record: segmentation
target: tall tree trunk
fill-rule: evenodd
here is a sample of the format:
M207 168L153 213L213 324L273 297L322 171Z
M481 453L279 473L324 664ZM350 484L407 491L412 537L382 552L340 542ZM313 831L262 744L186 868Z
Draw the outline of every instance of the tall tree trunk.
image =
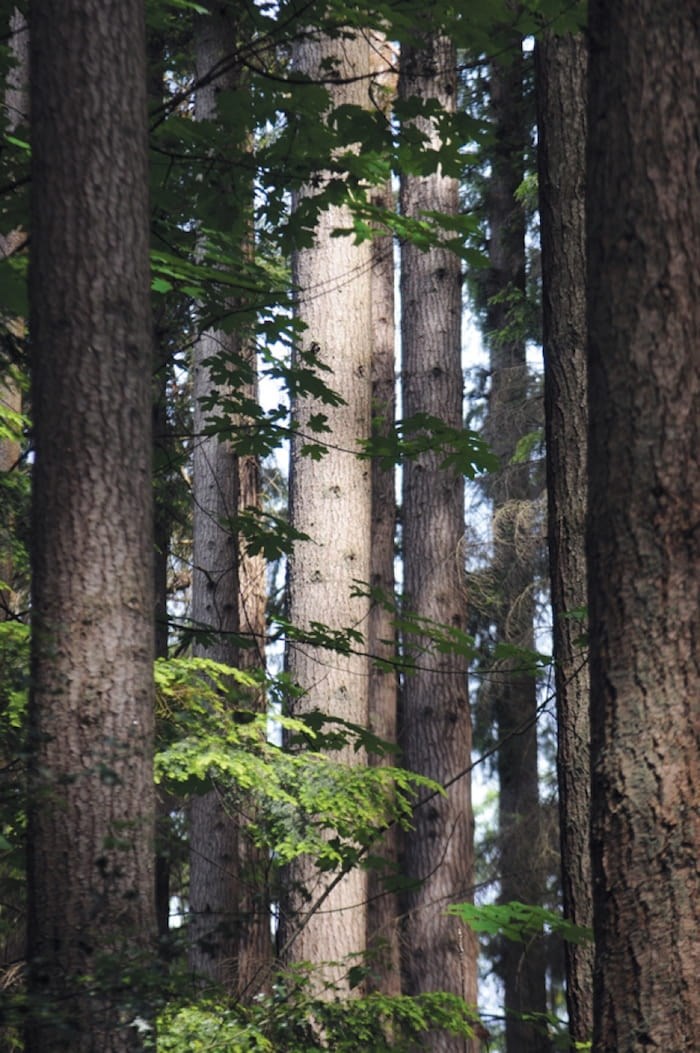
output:
M403 853L404 874L418 884L405 898L402 939L404 991L409 994L443 990L463 996L471 1005L476 1003L476 946L472 935L457 918L445 916L446 905L472 898L473 826L470 780L468 775L451 784L446 797L434 797L414 810L414 829L404 838ZM403 245L401 267L403 417L426 412L457 428L462 428L461 307L461 269L459 260L450 250L436 247L424 252L409 243ZM464 490L463 477L451 469L441 469L442 454L430 451L403 466L403 499L404 608L407 612L464 630L466 620L463 570ZM471 729L467 681L467 658L437 653L423 637L411 635L405 640L407 656L416 661L403 686L400 735L406 768L447 784L470 765ZM456 59L453 45L444 38L430 37L420 47L406 46L402 49L399 88L401 98L437 99L446 110L453 110L456 96ZM404 176L401 187L401 208L406 217L419 217L426 209L454 215L458 210L458 182L439 171L427 177ZM428 1048L450 1053L464 1050L464 1040L441 1033L430 1036ZM439 146L433 125L421 118L419 126Z
M204 641L195 643L193 653L234 667L239 659L239 571L236 538L231 527L238 510L238 487L236 457L231 441L205 432L209 417L201 402L213 393L226 394L213 380L209 360L225 353L235 361L242 351L239 337L210 329L197 340L193 356L193 397L194 403L192 620L208 634ZM190 966L199 975L224 986L230 992L236 991L240 925L239 819L224 800L222 791L216 788L191 800L189 813L190 885ZM235 28L230 16L224 11L200 17L196 39L196 71L198 79L210 72L234 48ZM198 120L215 120L217 91L233 85L232 73L197 90L195 114Z
M367 632L368 600L350 596L354 581L370 580L369 544L371 512L370 466L356 456L358 439L369 436L371 389L370 249L367 243L357 246L347 238L332 238L333 229L350 225L346 208L330 207L318 220L313 247L295 252L294 278L298 293L298 317L307 325L302 347L316 347L323 362L332 368L331 385L345 400L343 407L323 407L331 430L329 452L318 462L302 454L307 421L318 406L310 399L297 399L292 411L300 433L292 442L290 490L292 523L296 529L309 535L310 541L297 542L288 566L289 616L294 625L306 630L314 620L336 630L351 627ZM311 860L303 858L290 867L290 913L284 924L290 960L337 964L318 969L322 979L343 983L349 956L365 950L367 879L360 867L348 873L325 900L320 911L309 916L309 908L328 885ZM312 647L290 645L287 660L290 674L305 693L295 704L296 713L319 710L365 726L368 721L368 661L361 655L344 656ZM295 64L300 71L315 78L324 68L324 60L337 59L339 83L331 87L332 105L366 103L369 47L362 34L339 42L308 36L296 45ZM335 756L347 764L366 763L362 754L348 748Z
M162 300L154 305L153 317L152 372L152 394L154 547L153 552L155 651L156 659L167 658L169 650L168 609L168 564L172 527L171 502L166 491L166 468L171 452L168 418L168 394L167 389L169 360L167 307ZM165 941L170 931L170 854L172 842L171 815L174 803L160 786L156 791L156 843L155 876L156 915L159 941ZM149 112L162 105L164 83L164 41L159 34L152 31L147 34L148 88Z
M589 142L587 172L589 450L589 500L587 546L591 641L592 840L596 945L593 1048L599 1053L629 1053L642 1049L686 1051L696 1050L700 1031L700 873L698 869L700 768L700 533L698 529L700 425L700 196L698 192L700 104L696 81L700 66L700 22L696 5L632 0L611 4L596 0L590 6Z
M371 244L372 426L373 435L386 436L394 430L395 402L394 246L392 236L376 236ZM393 826L372 853L386 861L385 865L368 871L367 944L370 951L371 987L386 994L399 994L401 988L398 929L398 896L387 889L387 878L395 877L398 860L398 829ZM372 503L370 583L390 602L395 593L394 569L396 516L395 471L384 467L375 458L371 472ZM398 683L395 668L372 662L369 673L369 726L373 733L386 742L395 743L397 738L397 705ZM385 39L377 35L370 39L370 64L373 75L374 102L386 113L392 105L395 92L394 55ZM384 602L373 602L369 613L368 632L368 651L373 658L392 661L396 654L394 618ZM372 190L372 202L382 208L394 208L394 193L389 182ZM387 763L383 758L371 757L371 763Z
M585 547L587 425L585 247L586 43L582 35L556 36L546 33L536 46L540 228L541 234L549 548L558 734L558 774L564 916L578 926L592 927L592 888L589 834L590 801L589 680L587 659L580 641L584 628L580 618L587 605ZM567 1000L571 1041L589 1042L592 1032L593 945L566 943Z
M513 34L507 63L493 62L489 75L490 107L495 136L487 195L490 267L487 284L487 337L490 358L491 386L486 434L502 465L499 473L488 480L493 520L493 588L496 596L495 626L497 641L529 649L534 647L535 580L534 489L529 465L513 463L518 441L537 425L529 381L522 310L526 294L525 215L515 195L523 179L528 131L523 89L523 63L520 37ZM537 689L535 678L519 669L523 662L516 659L503 663L493 688L498 741L500 901L540 904L546 878L538 784ZM507 1053L542 1053L547 1044L542 1024L524 1015L546 1012L545 960L542 939L522 943L504 938L500 942L497 970L504 984Z
M152 770L153 674L151 434L145 26L142 4L136 0L65 0L60 4L36 2L31 8L32 128L32 263L30 281L33 404L36 451L32 526L33 642L30 708L31 778L29 810L29 1018L26 1050L121 1053L142 1048L134 1018L148 1014L147 990L155 930L153 894L153 835L154 801Z
M249 833L249 824L245 821L241 823L239 846L241 924L238 954L238 992L240 997L247 1000L256 995L268 980L273 951L270 924L270 863L268 850L255 845ZM266 563L262 553L250 554L239 541L239 631L249 645L240 647L237 667L251 671L265 669L266 599ZM262 489L259 459L255 454L238 454L236 458L238 486L238 510L260 509L262 502ZM243 385L242 396L257 402L257 381L252 379ZM254 347L242 348L254 379L256 366ZM263 690L250 703L262 711L267 707ZM253 808L252 801L243 799L243 810L247 816Z
M196 645L195 653L248 670L264 667L265 603L265 564L262 555L248 555L232 525L240 511L261 506L259 467L255 455L239 455L230 441L204 434L208 418L201 401L218 391L224 398L228 392L214 381L209 359L226 357L229 362L241 364L241 375L249 375L235 394L243 398L256 399L255 354L244 333L206 332L196 346L194 356L195 443L193 471L194 521L194 552L192 598L192 618L214 632L216 638ZM197 972L220 983L239 997L251 997L265 980L272 954L267 883L267 860L246 834L245 801L234 814L219 788L192 801L190 808L190 909L192 913L191 963ZM212 4L212 11L201 19L197 39L197 75L202 78L234 52L239 27L229 10L217 11ZM239 87L240 71L234 67L213 82L197 90L196 118L209 121L217 119L217 94ZM246 253L248 201L240 200L240 214L234 216L234 229L245 231L241 252ZM245 704L265 708L263 693L257 698L248 698ZM231 419L232 430L244 422ZM250 646L241 646L241 639L247 638ZM229 194L233 211L237 201Z

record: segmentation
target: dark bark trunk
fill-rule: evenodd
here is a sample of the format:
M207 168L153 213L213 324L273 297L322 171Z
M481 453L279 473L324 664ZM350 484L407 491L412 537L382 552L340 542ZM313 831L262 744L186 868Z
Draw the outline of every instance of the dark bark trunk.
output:
M529 464L513 463L518 441L537 426L539 413L529 385L524 310L526 291L525 214L515 195L523 179L528 126L523 87L524 67L519 36L513 36L507 64L493 63L489 71L490 108L495 134L487 196L490 269L487 280L486 328L492 374L486 435L501 461L501 470L487 482L493 510L493 590L496 597L494 617L497 641L529 649L534 647L536 528L535 489ZM537 686L534 677L518 671L518 659L501 664L493 691L498 742L500 883L500 901L541 905L547 870L538 787ZM548 1045L542 1024L527 1015L546 1013L545 956L541 938L522 943L503 938L500 943L497 970L504 984L506 1020L506 1048L509 1053L541 1053Z
M698 869L700 760L700 533L698 529L700 425L700 280L699 109L700 29L697 6L647 0L609 4L595 0L590 9L589 144L587 166L589 451L589 500L587 546L591 640L592 839L596 949L593 1047L600 1053L631 1053L643 1049L689 1051L696 1049L700 1032L700 873Z
M586 353L585 174L587 55L584 35L559 37L545 33L536 47L540 226L541 235L549 548L558 733L558 775L564 916L578 926L592 927L592 888L589 831L590 804L589 681L587 655L581 640L586 627L581 619L587 605L585 547L587 421ZM570 1034L573 1042L591 1041L593 944L566 943L567 1002Z
M149 303L145 25L139 0L67 0L59 5L39 2L31 6L32 107L32 262L30 284L35 461L33 516L33 645L30 707L31 773L29 824L29 997L28 1051L121 1052L143 1046L134 1018L147 1016L155 926L153 895L153 781L152 777L153 651L151 445L151 337Z
M395 409L394 268L393 239L390 235L373 239L371 284L372 306L372 380L373 434L380 436L392 433ZM385 860L386 866L368 871L367 945L370 952L371 987L386 994L400 994L398 923L399 909L397 895L386 888L386 879L395 877L398 860L398 830L393 827L371 853ZM371 585L391 602L395 593L394 569L396 513L395 470L384 468L376 458L372 463L372 494ZM385 741L395 744L397 737L397 676L395 668L372 663L369 674L369 725L372 732ZM374 602L370 610L368 632L368 651L373 657L391 662L396 655L394 616L384 603ZM393 194L391 185L373 191L373 201L384 208L393 208ZM370 757L370 763L387 763L385 758Z
M405 898L402 938L404 991L409 994L443 990L463 996L472 1006L476 1001L476 951L472 933L456 918L445 915L445 906L472 898L473 826L470 779L469 774L451 783L446 797L434 797L414 810L414 829L405 835L402 852L405 875L418 884ZM436 247L424 252L407 242L402 248L401 295L403 417L428 412L456 429L462 427L461 312L461 262L450 250ZM463 572L464 488L462 476L440 466L442 454L431 451L407 462L403 469L404 608L408 613L465 630L465 596ZM403 683L400 736L406 768L446 784L470 765L471 728L467 681L467 656L437 653L426 639L411 635L405 639L406 654L416 665ZM455 48L446 39L431 37L419 48L404 46L401 57L400 97L437 98L448 111L454 109L456 88ZM424 209L454 214L458 211L458 182L439 173L424 177L404 176L401 188L401 209L406 216L418 217ZM464 1053L464 1039L437 1032L426 1038L428 1048L448 1053ZM420 119L421 127L437 146L435 127Z

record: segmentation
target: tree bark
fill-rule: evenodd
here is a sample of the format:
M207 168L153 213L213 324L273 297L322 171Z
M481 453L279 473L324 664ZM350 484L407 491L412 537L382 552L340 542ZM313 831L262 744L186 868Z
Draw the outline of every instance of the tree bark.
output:
M33 630L30 712L31 776L29 808L29 1018L26 1049L33 1053L54 1051L123 1053L143 1048L136 1018L147 1017L154 937L153 854L154 797L152 771L153 673L151 425L145 25L139 0L66 0L61 5L38 1L31 6L32 172L30 313L35 450L32 526Z
M463 996L472 1005L476 1003L476 948L472 933L456 918L444 914L448 903L469 900L473 893L473 824L469 775L451 783L446 798L434 797L414 809L414 828L405 836L402 853L405 875L417 884L403 902L402 961L404 991L409 994L443 990ZM462 428L461 311L461 269L459 259L449 250L437 246L424 252L409 243L402 245L401 272L403 417L426 412L457 428ZM464 488L462 476L441 467L442 454L430 451L406 463L403 469L404 610L409 613L463 630L466 622L463 570ZM403 681L400 736L406 768L447 784L470 765L471 729L467 681L467 656L438 654L423 637L412 634L405 639L406 655L415 665ZM456 59L453 45L444 38L428 37L423 45L402 47L399 97L436 98L447 111L454 110L456 89ZM419 217L426 209L454 215L458 210L458 182L439 171L426 177L404 176L401 186L401 209L406 216ZM426 1036L427 1048L449 1053L465 1050L464 1040L443 1032ZM439 146L434 126L422 118L419 127Z
M196 644L195 653L246 670L265 668L265 563L262 554L249 555L236 531L235 520L240 511L259 508L261 499L258 457L238 454L233 441L204 434L209 419L201 401L215 393L253 400L257 398L255 351L241 330L230 334L211 330L202 336L194 351L195 446L193 470L194 522L193 619L214 632L214 640ZM193 915L190 962L198 973L224 985L231 994L244 999L253 996L265 982L272 955L266 854L257 849L246 832L250 801L232 799L222 786L190 802L190 909ZM201 79L232 56L241 30L231 12L213 7L200 21L197 37L197 76ZM241 90L240 70L235 65L197 91L196 119L212 121L218 118L217 97L221 91ZM252 201L252 186L249 200L228 194L236 230L244 231L241 254L253 251L247 223ZM213 359L240 365L241 384L235 393L213 379ZM244 705L263 710L266 703L262 692L257 697L247 696ZM233 433L245 423L235 415L229 423Z
M328 453L317 462L300 452L307 439L306 422L319 407L310 399L296 399L292 412L300 432L292 440L290 490L292 524L312 539L296 543L288 565L289 620L303 630L316 620L334 630L350 627L367 632L369 600L351 596L354 581L370 581L369 543L371 514L370 465L357 457L358 439L369 436L371 399L370 245L355 245L347 238L332 238L333 229L350 225L348 210L333 206L319 217L313 247L296 251L293 263L298 316L307 326L301 346L316 346L322 360L333 370L328 382L345 400L343 407L322 406L331 430ZM308 910L328 884L306 857L290 867L290 913L284 923L291 961L313 962L319 979L344 985L350 956L365 951L367 874L358 867L347 874L313 916ZM292 678L305 692L295 703L296 714L316 710L367 726L369 661L361 654L345 656L318 648L293 644L288 647L287 665ZM339 83L331 87L332 105L367 103L369 51L366 38L361 34L338 42L309 36L296 45L295 62L300 71L315 78L324 69L323 60L337 59ZM365 764L365 757L349 747L333 756L347 764Z
M700 882L696 856L700 839L700 607L699 600L700 416L700 272L699 117L700 22L695 5L624 0L614 6L597 0L590 6L589 142L587 168L589 452L588 571L591 632L592 846L596 945L593 1048L598 1052L632 1053L642 1049L689 1051L696 1049L700 1030Z
M589 833L590 802L589 681L587 657L580 641L585 629L580 617L587 607L585 548L587 422L586 340L585 189L586 95L587 50L584 36L543 34L536 47L540 228L541 236L549 549L558 734L557 770L559 791L563 905L565 917L577 925L592 928L592 887ZM585 1043L592 1035L593 944L566 943L567 1003L571 1041Z
M531 389L526 353L526 336L523 312L526 293L525 214L515 195L523 179L528 130L524 96L524 69L520 35L512 34L507 62L492 62L489 73L490 110L495 136L487 194L490 268L487 279L486 321L492 384L485 433L502 466L486 483L492 503L494 623L497 642L533 649L536 545L534 504L536 493L530 464L513 462L519 440L537 427L539 415ZM534 676L522 671L518 658L500 663L492 690L498 740L500 901L541 904L547 877L538 779L537 686ZM548 1046L542 1023L529 1015L546 1013L545 957L542 939L535 938L524 943L501 938L496 969L504 984L506 1053L541 1053Z
M372 434L386 436L392 432L395 413L394 245L392 235L375 236L371 244ZM370 987L388 995L398 995L401 989L398 922L399 907L397 895L386 888L387 878L395 878L398 861L398 831L394 825L371 853L384 860L384 864L368 871L367 944L370 953ZM396 515L395 471L384 467L375 458L371 471L372 504L370 582L391 603L395 594L394 572ZM396 743L398 682L395 668L371 662L369 674L369 724L371 731L386 742ZM391 108L395 92L394 55L385 39L376 34L370 41L370 65L373 75L374 102L386 112ZM373 602L370 609L368 627L368 651L372 657L392 662L396 654L394 617L384 602ZM394 193L389 182L372 190L372 203L387 209L394 208ZM370 763L387 763L385 758L370 757Z

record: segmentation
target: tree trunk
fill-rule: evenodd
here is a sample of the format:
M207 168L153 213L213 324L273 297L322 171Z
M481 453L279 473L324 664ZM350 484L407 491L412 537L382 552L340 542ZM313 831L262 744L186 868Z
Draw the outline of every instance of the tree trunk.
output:
M143 1048L136 1018L148 1016L154 935L153 856L154 797L152 771L153 673L151 431L145 30L142 4L135 0L65 0L60 4L36 2L31 8L32 128L32 263L30 281L32 373L35 448L33 518L33 642L30 708L31 776L29 811L29 1018L26 1050L123 1053Z
M523 309L526 293L525 214L515 195L523 179L528 130L523 89L524 72L520 36L512 35L507 63L493 62L489 75L490 108L495 134L487 196L490 269L488 274L486 316L491 375L488 417L485 432L502 465L499 472L487 480L492 503L493 561L492 569L496 641L529 649L534 647L536 516L534 512L535 489L529 464L513 463L518 442L538 425L538 411L530 388ZM538 786L537 685L534 677L521 671L518 658L501 663L492 688L498 737L500 901L541 904L547 874ZM548 1046L542 1023L526 1016L546 1013L545 956L541 938L522 943L502 937L499 948L497 970L504 984L506 1053L541 1053Z
M543 35L536 47L536 74L538 115L539 194L542 270L549 549L558 733L558 773L564 916L578 926L592 927L592 888L589 835L590 798L589 717L589 681L587 657L580 641L585 628L580 618L587 605L585 557L585 479L587 446L585 244L586 43L583 36ZM593 944L566 943L568 1028L573 1042L589 1042L592 1032Z
M469 900L473 893L473 824L469 775L450 784L446 798L434 797L414 810L414 829L406 835L403 846L404 875L418 884L405 898L402 939L404 991L409 994L443 990L463 996L471 1005L476 1003L476 946L472 935L457 918L444 915L447 904ZM403 417L428 412L455 428L462 428L461 311L461 269L459 260L450 250L437 247L424 252L407 242L402 248L401 276ZM440 467L443 454L428 451L403 467L404 608L406 612L465 630L465 598L463 572L464 488L462 475ZM405 639L406 655L416 663L403 684L400 736L406 768L447 784L470 765L471 729L467 681L468 656L436 653L424 638L412 634ZM456 89L456 60L453 46L444 38L426 38L424 46L402 48L399 89L401 98L437 99L446 110L454 109ZM424 177L404 176L401 187L401 209L406 216L417 217L426 209L454 215L458 210L458 182L438 172ZM465 1050L464 1040L441 1033L428 1036L428 1048L449 1053ZM438 145L434 126L421 118L419 127Z
M394 247L392 236L376 236L371 245L371 273L372 391L373 435L389 435L393 430L395 407ZM398 860L398 830L394 825L373 849L372 854L385 860L385 865L368 870L367 945L371 953L369 987L388 995L400 994L398 920L399 908L397 895L386 888L387 878L395 877ZM391 602L395 594L394 568L396 515L395 471L384 467L375 458L371 470L372 504L370 583ZM372 662L369 673L369 726L373 733L386 742L395 743L397 738L397 675L394 668ZM395 93L395 76L392 71L393 54L386 41L377 35L370 41L370 59L376 104L388 112ZM373 602L370 610L368 628L368 650L371 656L391 662L396 654L394 618L385 603ZM393 209L394 199L391 182L372 191L372 202L382 208ZM370 757L370 763L387 763L384 758Z
M212 379L209 359L226 352L235 360L241 350L238 338L211 329L200 336L193 353L193 391L194 409L192 622L211 636L195 643L192 653L232 666L237 666L239 621L239 572L236 540L231 525L238 511L238 491L235 453L231 441L205 432L209 417L201 401L215 392L226 394ZM225 803L222 792L217 788L191 800L189 810L190 877L189 906L190 964L194 971L234 992L237 986L237 964L240 929L239 828L238 816ZM234 47L234 25L224 12L200 17L196 39L196 77L204 77ZM196 119L212 121L216 116L216 96L221 87L231 87L231 73L224 79L197 89Z
M700 873L698 869L700 766L700 533L698 529L700 425L700 217L697 71L700 67L700 23L696 5L630 0L611 5L597 0L590 7L589 141L587 178L589 446L589 502L587 544L591 640L592 839L596 949L593 1048L598 1052L632 1053L642 1049L689 1051L696 1049L700 1032Z
M247 346L245 334L210 331L201 336L194 353L195 442L193 472L194 518L194 555L192 597L192 619L215 633L214 638L197 644L194 652L238 668L251 669L264 667L265 603L265 565L262 555L250 556L239 542L233 524L239 511L260 505L260 487L257 457L238 455L231 441L204 434L208 417L201 400L217 392L223 397L232 393L214 381L209 359L226 357L229 363L243 363L251 378L234 395L254 399L257 395L254 352ZM271 959L266 858L246 836L245 805L227 802L220 787L190 802L190 909L192 913L190 963L198 973L220 983L239 998L257 993ZM201 19L197 39L197 75L201 79L234 52L238 27L230 12L213 10ZM216 119L218 93L240 87L240 71L234 67L197 91L196 119L212 121ZM245 704L265 708L263 696L247 699ZM246 230L245 217L234 215L236 229ZM231 419L231 429L241 426L241 420ZM247 201L240 206L247 216ZM251 646L240 646L245 637ZM235 199L228 195L235 211Z
M298 316L306 325L302 347L315 346L321 358L333 371L328 381L347 403L339 407L322 406L331 430L329 452L317 462L302 454L309 416L319 408L311 399L297 399L292 411L300 432L292 441L290 490L292 525L313 539L296 543L288 568L289 616L294 625L306 630L314 620L336 630L351 627L367 632L368 599L350 596L354 581L370 580L369 544L371 508L369 463L357 458L358 439L369 436L371 389L370 249L367 243L357 246L347 238L332 238L331 231L350 224L347 209L333 206L319 217L314 247L295 252L294 278L298 293ZM365 872L357 867L345 876L313 916L308 910L328 884L309 859L301 859L290 867L290 913L284 924L287 940L297 932L288 948L290 961L307 961L319 966L318 977L343 984L349 956L365 950L367 881ZM288 671L305 694L295 702L296 714L317 710L366 726L368 721L368 661L363 655L344 656L317 648L294 644L288 647ZM303 73L317 77L325 59L337 58L340 83L331 87L332 105L366 103L368 84L362 77L369 69L369 49L364 35L338 42L308 37L296 45L295 64ZM348 764L366 763L363 755L348 747L334 757Z

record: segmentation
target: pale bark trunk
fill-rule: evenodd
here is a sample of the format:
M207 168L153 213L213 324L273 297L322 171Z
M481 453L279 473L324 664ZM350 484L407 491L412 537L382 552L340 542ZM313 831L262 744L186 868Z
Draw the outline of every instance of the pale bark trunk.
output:
M30 288L35 449L33 520L33 642L30 723L32 759L29 822L29 985L31 1013L26 1050L121 1053L142 1048L134 1018L149 1014L145 979L151 975L154 937L153 854L154 797L152 772L153 656L150 389L151 354L149 304L145 26L139 0L65 0L60 5L38 2L31 7L32 100L32 261Z
M512 463L518 441L537 426L539 411L533 404L526 355L526 336L519 312L526 292L525 215L515 195L523 179L528 130L523 95L523 63L520 36L513 35L507 63L492 63L489 77L490 107L495 137L487 196L490 269L487 281L487 334L491 372L491 388L485 433L502 466L488 481L493 517L493 588L495 596L495 631L499 642L529 649L534 647L535 536L534 489L529 465ZM537 690L535 678L519 670L520 660L501 663L492 688L498 741L500 901L541 904L547 869L538 787ZM540 1053L549 1047L542 1023L526 1016L546 1013L545 961L542 939L535 938L523 943L501 938L496 969L504 984L506 1053Z
M700 840L700 533L698 529L700 425L700 217L697 71L700 67L700 23L696 6L647 0L609 4L595 0L590 9L589 141L587 178L589 447L588 570L591 636L591 735L594 925L596 940L593 1049L600 1053L664 1050L685 1053L697 1049L700 1026L700 874L697 857Z
M589 677L587 657L581 639L585 630L580 616L587 606L585 551L587 420L586 348L585 177L587 45L582 35L558 37L545 33L536 46L537 69L539 188L542 272L549 547L558 733L558 773L564 916L578 926L592 927L592 888L589 833L590 799ZM570 1035L574 1042L589 1042L592 1032L593 946L589 943L566 943L567 999Z
M319 217L313 247L295 252L294 277L298 293L298 316L307 326L302 345L317 347L322 361L332 369L327 381L345 400L343 407L322 407L331 429L328 454L316 462L300 453L306 439L306 420L320 407L310 399L297 399L292 411L300 433L292 442L291 511L294 528L308 534L312 540L296 543L290 562L288 579L290 620L304 630L315 620L333 629L352 627L366 634L369 609L368 599L350 596L354 581L370 581L369 543L371 514L370 465L357 457L358 440L369 435L371 391L370 245L355 246L349 238L331 238L333 229L350 225L347 209L333 207ZM308 911L329 882L307 858L290 866L290 913L283 923L291 961L309 961L318 967L317 977L343 984L349 955L365 951L367 882L365 872L357 867L345 876L314 915ZM368 660L362 654L346 656L304 645L290 644L287 658L289 673L305 693L295 703L295 713L317 710L366 726L368 721ZM306 39L296 47L295 62L300 71L317 77L324 59L336 57L341 80L367 73L369 60L367 40L362 35L342 41ZM359 80L331 87L332 103L363 103L367 100L368 82ZM349 748L334 757L348 764L365 764L364 756Z
M476 1003L476 945L472 934L456 917L445 916L446 905L472 898L473 824L469 775L451 784L446 797L434 797L414 810L414 827L403 840L403 863L406 876L420 884L405 897L402 942L404 991L409 994L443 990L463 996L468 1003ZM459 259L448 249L433 248L425 252L408 243L402 247L401 304L403 417L422 412L434 415L453 427L462 428L461 311L461 271ZM465 596L463 571L464 479L452 469L440 469L441 453L427 452L403 467L404 608L407 612L465 630ZM400 734L406 768L446 784L470 765L471 729L467 681L467 657L435 653L425 639L410 635L404 640L408 658L416 663L403 684ZM443 38L429 38L421 48L403 47L401 57L400 96L438 99L447 110L454 109L456 90L456 60L453 46ZM425 209L454 215L458 210L458 182L438 172L428 177L404 176L401 188L401 207L405 215L418 218ZM465 1040L440 1033L426 1036L427 1048L447 1053L463 1053ZM424 129L435 141L435 131L428 125Z

